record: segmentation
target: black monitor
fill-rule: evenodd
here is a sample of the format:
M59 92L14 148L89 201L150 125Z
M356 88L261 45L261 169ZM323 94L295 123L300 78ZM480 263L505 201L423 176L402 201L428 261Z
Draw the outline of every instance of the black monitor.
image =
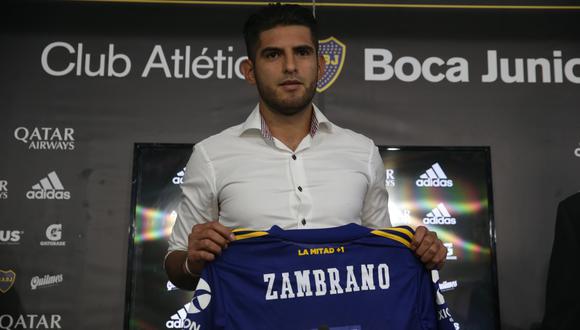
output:
M495 252L495 239L490 161L490 151L488 147L438 147L380 146L379 150L385 166L386 176L386 186L389 193L389 211L393 225L424 225L437 232L438 236L448 248L447 262L440 274L440 287L450 308L459 329L499 329L499 309ZM125 327L132 329L163 329L180 328L186 312L184 306L190 302L193 293L177 289L168 281L163 268L163 260L167 250L167 240L176 217L177 207L181 197L180 185L186 164L192 151L193 144L155 144L141 143L135 145L134 154L133 181L127 281Z

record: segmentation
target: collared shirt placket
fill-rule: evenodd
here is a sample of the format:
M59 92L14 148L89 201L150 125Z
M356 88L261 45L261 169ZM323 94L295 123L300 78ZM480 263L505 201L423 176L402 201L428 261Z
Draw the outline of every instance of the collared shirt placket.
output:
M308 189L304 159L303 155L307 152L318 129L318 119L313 114L310 127L309 134L305 136L295 151L293 151L277 139L273 137L263 117L261 117L261 133L263 138L274 147L287 154L289 186L291 187L289 199L290 210L297 220L297 228L308 228L310 225L309 218L311 218L312 204L312 197Z

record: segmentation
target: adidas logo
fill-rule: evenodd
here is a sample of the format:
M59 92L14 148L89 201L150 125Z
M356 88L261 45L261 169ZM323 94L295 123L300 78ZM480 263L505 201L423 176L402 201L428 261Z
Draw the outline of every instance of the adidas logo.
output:
M166 323L166 328L172 329L174 328L181 329L200 330L201 326L197 324L193 321L187 318L187 311L189 310L191 303L187 303L179 310L173 315L171 317Z
M424 174L423 173L417 181L416 179L416 186L421 187L453 187L453 180L448 179L446 175L438 163L434 163Z
M183 176L184 178L186 168L184 166L183 170L179 171L176 175L172 180L172 183L176 185L182 184L183 182Z
M28 199L35 199L42 200L46 199L53 200L67 200L71 198L70 192L65 190L62 184L55 171L51 171L45 178L41 179L39 183L32 186L32 189L25 194Z
M456 225L456 219L452 217L448 211L443 203L439 203L436 208L435 208L430 212L423 219L423 223L429 225L429 224L434 225Z

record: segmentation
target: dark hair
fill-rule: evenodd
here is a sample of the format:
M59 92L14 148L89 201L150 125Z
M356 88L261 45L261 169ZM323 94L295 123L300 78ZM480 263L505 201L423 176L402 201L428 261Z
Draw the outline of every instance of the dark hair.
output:
M274 4L270 4L261 8L247 19L243 31L246 47L247 54L250 60L254 61L260 33L278 26L298 25L308 27L311 33L312 40L315 46L316 51L318 51L318 30L317 21L310 10L301 6L292 4L284 5L278 3Z

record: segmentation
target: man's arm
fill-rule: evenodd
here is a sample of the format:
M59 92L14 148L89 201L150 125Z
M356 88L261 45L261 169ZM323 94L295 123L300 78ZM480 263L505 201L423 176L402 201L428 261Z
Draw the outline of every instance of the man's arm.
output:
M373 143L369 160L369 168L371 180L363 205L362 218L362 225L373 228L387 227L391 226L388 211L388 195L385 184L386 175L382 159L377 148ZM428 230L425 226L420 226L416 228L412 244L412 249L425 265L429 269L441 269L446 261L447 249L438 238L436 233Z
M208 223L195 225L188 237L188 247L187 251L170 251L165 260L165 269L170 281L176 286L182 289L189 290L194 290L201 274L206 263L215 260L216 256L222 253L222 252L234 238L230 230L217 221L213 221Z
M229 231L225 232L223 226L216 221L210 223L210 219L218 219L218 205L215 184L215 172L202 144L197 144L187 164L184 179L181 185L182 197L178 209L178 214L169 239L169 252L166 257L164 265L169 279L176 286L185 289L194 289L197 282L195 276L190 275L187 270L192 274L200 274L203 268L203 260L211 258L204 253L220 253L213 244L217 244L222 249L224 245L222 240L215 237L221 232L229 236ZM185 268L185 260L191 253L188 269ZM199 246L206 243L207 247ZM201 253L205 258L200 257Z

